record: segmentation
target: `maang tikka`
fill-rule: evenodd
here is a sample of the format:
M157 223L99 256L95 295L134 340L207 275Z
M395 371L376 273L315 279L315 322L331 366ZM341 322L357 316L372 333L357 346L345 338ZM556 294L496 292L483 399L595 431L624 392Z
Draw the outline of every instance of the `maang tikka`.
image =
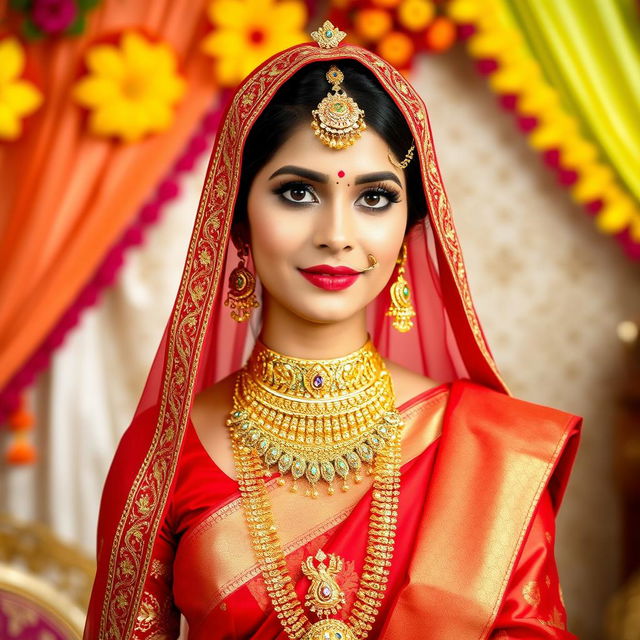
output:
M230 317L237 322L244 322L249 319L252 309L258 307L259 303L255 295L255 290L256 284L255 277L245 265L245 256L248 256L249 250L247 244L242 244L238 251L238 256L240 261L237 267L232 270L229 279L227 297L224 302L225 306L231 307Z
M334 149L341 149L352 145L366 128L364 120L364 112L352 98L347 95L340 85L344 80L344 75L337 66L332 65L326 75L326 79L332 86L331 90L312 112L313 118L311 124L315 134L326 145Z
M401 255L397 262L399 265L397 279L390 288L391 304L385 315L394 317L392 325L395 329L402 333L408 332L413 327L413 323L412 319L416 314L411 302L410 292L408 283L404 276L405 268L405 264L407 257L407 244L403 242Z

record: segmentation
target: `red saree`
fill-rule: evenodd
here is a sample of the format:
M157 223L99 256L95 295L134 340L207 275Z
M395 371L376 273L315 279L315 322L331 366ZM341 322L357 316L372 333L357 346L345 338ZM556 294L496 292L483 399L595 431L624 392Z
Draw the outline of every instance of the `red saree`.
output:
M435 387L399 407L412 435L403 442L403 465L396 548L385 599L370 638L398 639L408 637L443 638L569 638L553 551L555 514L560 504L577 445L579 420L566 414L512 399L466 381ZM189 422L172 501L153 555L150 576L134 638L178 638L180 611L189 623L189 640L219 639L287 640L272 608L251 549L235 482L212 462ZM346 613L354 599L364 555L370 500L370 488L335 496L342 504L300 503L299 497L275 486L275 477L270 485L278 522L296 522L282 534L289 570L302 599L309 583L300 570L301 562L319 549L346 559L341 584L347 595Z
M228 275L238 262L229 248L229 232L238 191L243 147L254 121L287 79L310 63L352 58L368 69L397 105L412 130L429 217L407 237L409 255L405 275L412 288L417 326L408 334L395 333L385 312L389 299L388 286L368 308L369 333L381 355L444 384L400 407L410 428L403 442L403 461L396 547L390 581L371 639L479 640L485 638L569 638L553 555L554 523L576 450L580 418L511 398L490 353L472 302L461 251L436 158L425 104L401 74L371 52L346 44L329 50L305 43L275 55L247 78L238 90L223 119L211 159L176 301L132 424L124 434L105 483L98 526L98 567L85 629L85 639L115 640L177 638L180 610L191 624L188 638L286 639L265 595L251 550L235 483L215 466L198 440L189 418L194 395L239 368L253 346L253 334L230 320L223 303ZM301 593L306 589L299 562L318 548L339 553L347 562L345 589L353 598L362 561L370 497L366 482L327 500L304 500L272 485L270 494L291 570Z

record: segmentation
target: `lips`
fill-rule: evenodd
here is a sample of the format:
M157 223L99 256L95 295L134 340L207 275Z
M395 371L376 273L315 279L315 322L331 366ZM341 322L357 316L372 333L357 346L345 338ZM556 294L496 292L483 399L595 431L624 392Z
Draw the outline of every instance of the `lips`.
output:
M336 276L341 275L358 275L360 272L348 267L344 266L336 266L326 265L317 265L309 267L301 270L305 272L321 274Z
M316 287L329 291L335 291L345 289L352 285L356 281L361 273L345 266L315 265L300 270L301 274Z

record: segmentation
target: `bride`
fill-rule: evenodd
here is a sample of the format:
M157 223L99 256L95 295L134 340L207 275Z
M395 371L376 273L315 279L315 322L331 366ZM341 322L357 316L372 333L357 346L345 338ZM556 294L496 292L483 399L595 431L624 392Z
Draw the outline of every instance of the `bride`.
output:
M364 49L342 43L343 32L326 22L309 42L281 52L252 73L238 89L222 123L213 150L178 295L133 422L123 436L105 484L98 528L98 566L84 638L177 638L182 615L184 638L344 640L358 638L402 639L569 638L553 550L554 524L576 451L581 419L510 397L489 350L471 300L461 252L436 159L425 105L406 80L383 60Z

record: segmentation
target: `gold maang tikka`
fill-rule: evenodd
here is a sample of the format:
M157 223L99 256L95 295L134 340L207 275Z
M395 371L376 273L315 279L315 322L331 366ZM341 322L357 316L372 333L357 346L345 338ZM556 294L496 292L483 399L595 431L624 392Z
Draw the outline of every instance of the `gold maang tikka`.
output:
M238 266L233 269L229 277L229 284L227 297L223 303L231 309L230 316L237 322L244 322L249 319L252 309L259 306L255 293L256 282L255 277L246 266L244 258L248 255L248 246L245 244L238 249L238 256L240 260Z
M412 319L416 314L411 302L410 292L408 283L404 276L407 253L406 243L403 243L401 255L398 259L399 268L396 280L390 288L391 304L385 315L394 317L392 325L395 329L402 333L408 332L413 327L413 323Z
M313 118L311 124L315 134L326 145L334 149L341 149L351 146L361 135L366 128L364 120L364 112L351 97L347 95L340 85L344 80L344 75L337 66L332 65L326 75L327 80L332 86L331 90L312 112Z

